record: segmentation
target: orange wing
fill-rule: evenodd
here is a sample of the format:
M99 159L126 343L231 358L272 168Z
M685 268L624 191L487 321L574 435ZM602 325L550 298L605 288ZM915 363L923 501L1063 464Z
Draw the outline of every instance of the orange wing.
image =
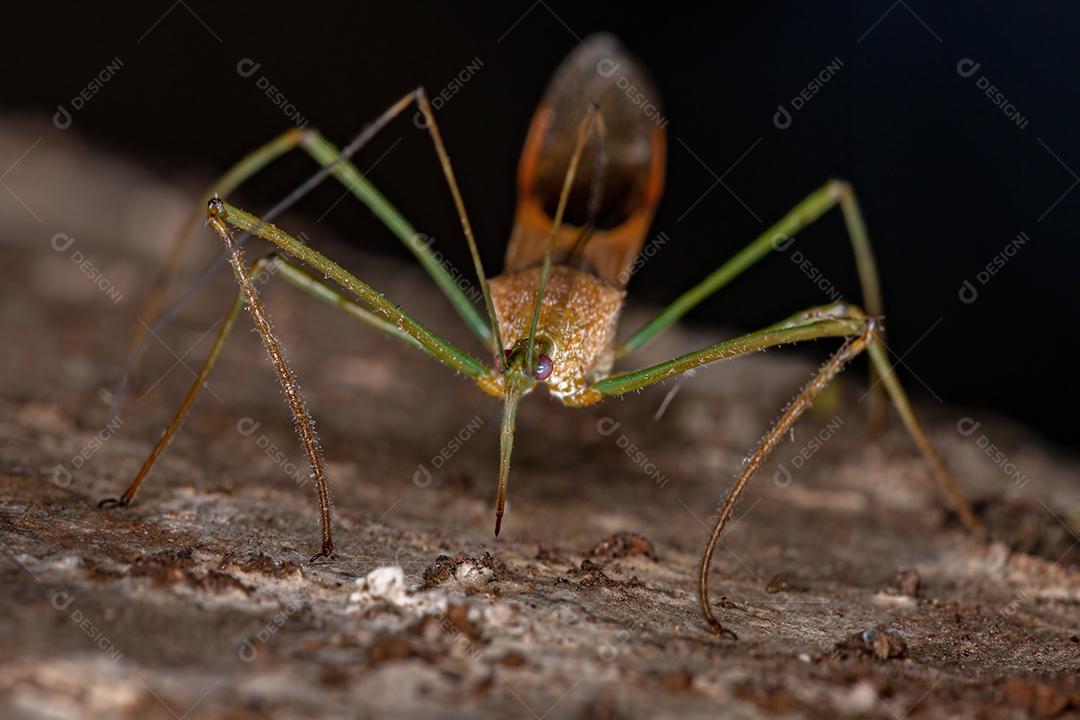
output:
M607 131L602 151L595 130L585 148L556 243L553 262L578 267L592 273L619 289L625 286L631 266L642 247L663 188L666 147L666 123L650 78L637 61L630 57L614 37L604 34L591 36L569 54L557 70L531 122L518 170L518 201L514 228L507 251L505 273L517 272L542 263L567 168L574 149L578 128L590 103L597 105ZM579 246L583 226L591 222L594 232Z

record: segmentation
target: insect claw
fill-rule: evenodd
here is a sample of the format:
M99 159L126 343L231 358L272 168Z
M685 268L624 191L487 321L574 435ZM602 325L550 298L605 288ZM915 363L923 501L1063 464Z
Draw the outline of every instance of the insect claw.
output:
M712 621L709 626L711 631L716 635L723 638L727 638L733 641L738 641L738 636L734 632L720 624Z
M216 195L212 196L207 203L208 215L211 217L219 217L224 215L224 202Z
M121 508L128 507L130 502L122 498L105 498L98 503L98 507L102 509Z
M335 560L338 558L338 554L334 552L334 541L328 539L323 541L323 547L319 553L313 554L308 562L313 562L323 557L329 560Z
M494 534L497 539L500 533L502 520L503 516L503 512L499 511L496 515Z

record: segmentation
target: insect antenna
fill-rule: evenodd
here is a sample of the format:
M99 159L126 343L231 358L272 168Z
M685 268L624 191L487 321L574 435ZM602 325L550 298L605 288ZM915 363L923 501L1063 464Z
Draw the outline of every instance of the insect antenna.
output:
M579 127L576 143L563 183L558 204L544 256L539 284L537 290L529 330L526 358L526 368L531 372L535 362L536 333L546 285L550 272L551 262L557 236L560 229L572 186L574 182L582 154L594 121L596 121L603 137L603 120L596 104L590 104Z
M416 95L417 105L424 118L451 191L453 201L457 210L481 290L491 327L494 361L497 367L503 367L504 353L499 325L488 283L471 226L457 182L451 168L449 156L446 150L431 107L426 95L419 91Z
M598 114L597 129L598 145L597 150L597 158L590 188L590 192L586 208L586 220L567 258L566 264L572 265L575 259L584 248L588 241L594 234L599 217L600 205L604 195L608 159L607 152L607 134L602 114Z

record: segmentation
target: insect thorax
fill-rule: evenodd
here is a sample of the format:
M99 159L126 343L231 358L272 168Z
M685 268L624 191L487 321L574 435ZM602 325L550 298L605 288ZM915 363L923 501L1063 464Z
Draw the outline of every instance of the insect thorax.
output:
M541 308L536 337L546 339L554 368L547 382L549 391L567 405L590 404L600 398L588 387L591 380L609 373L613 360L613 347L618 317L626 292L617 289L590 273L560 265L551 267ZM510 348L527 339L541 273L539 266L492 278L490 288L504 346ZM491 378L501 389L501 376Z

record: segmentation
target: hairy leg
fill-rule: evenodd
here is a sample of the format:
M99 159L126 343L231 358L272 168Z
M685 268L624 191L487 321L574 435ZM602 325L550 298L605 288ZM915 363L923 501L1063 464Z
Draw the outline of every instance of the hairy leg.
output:
M733 635L716 620L708 601L708 571L713 551L741 493L750 477L828 383L857 355L866 351L913 440L926 460L936 481L970 532L977 536L982 536L982 530L971 509L952 477L931 446L879 341L879 322L854 305L838 303L804 311L760 331L724 341L650 367L609 377L594 384L593 388L603 395L617 395L644 387L712 362L737 357L778 345L828 337L845 337L845 343L820 370L787 408L750 455L728 493L712 530L699 570L699 591L704 617L716 632Z

